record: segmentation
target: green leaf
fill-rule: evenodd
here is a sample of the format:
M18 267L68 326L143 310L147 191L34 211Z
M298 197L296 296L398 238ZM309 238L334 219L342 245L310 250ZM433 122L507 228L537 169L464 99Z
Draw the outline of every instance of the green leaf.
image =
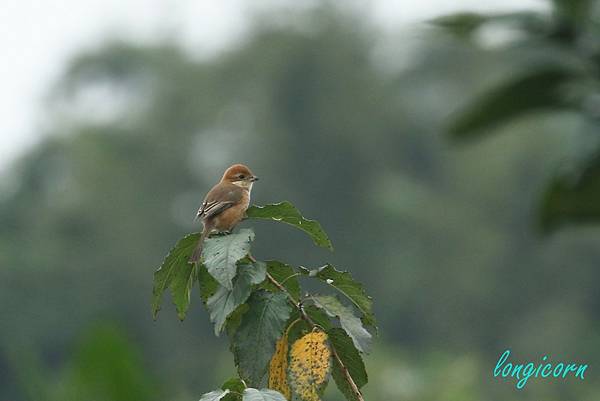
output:
M268 389L263 389L259 390L252 388L248 388L244 390L243 397L243 401L287 401L285 397L280 393L274 390Z
M241 229L238 233L208 238L205 241L203 252L203 261L209 273L223 286L229 290L233 288L232 281L236 274L236 263L247 255L250 249L250 243L254 238L254 232L250 229Z
M468 37L472 34L487 21L487 17L485 15L469 12L461 12L436 18L430 21L430 23L444 29L453 34L459 37Z
M563 225L571 223L600 223L600 153L584 162L576 173L564 174L555 177L549 186L544 195L540 212L540 224L543 232L550 232Z
M224 390L228 390L240 393L241 394L244 390L246 387L242 380L238 377L234 377L229 379L220 387Z
M250 263L239 264L237 268L238 272L234 280L232 289L230 290L222 286L219 287L214 295L207 300L207 307L210 313L210 319L215 325L215 335L219 335L224 325L227 318L236 308L247 300L252 290L252 286L260 283L266 279L266 265L262 262Z
M227 319L225 326L226 332L229 338L233 338L242 321L242 316L249 310L249 306L245 303L243 303L232 312Z
M180 319L185 318L185 314L189 306L191 290L198 274L197 266L187 262L196 245L199 238L199 233L194 233L186 236L177 242L177 244L172 248L160 267L154 274L154 280L152 306L153 317L156 319L161 303L162 295L166 288L169 288Z
M352 340L343 329L337 328L333 328L327 331L331 345L335 350L346 369L359 389L363 387L368 381L368 376L362 359L359 352L355 347ZM335 357L333 360L332 376L338 388L345 396L348 401L360 401L354 393L345 376L343 368Z
M356 348L361 352L368 353L372 338L371 334L362 326L361 320L354 315L352 309L340 303L340 301L334 296L311 296L311 298L317 307L323 309L330 317L338 317L341 325L351 338Z
M302 273L312 277L316 277L337 290L352 302L363 314L363 321L365 325L376 327L375 317L372 308L372 298L366 294L361 283L353 279L350 273L346 271L340 271L328 264L315 270L301 269Z
M267 261L267 270L270 275L287 289L288 292L297 300L299 299L301 291L300 285L297 276L296 270L291 266L278 261ZM273 292L280 291L272 282L265 282L265 288Z
M221 387L224 390L228 390L231 392L222 400L227 401L241 401L242 399L241 393L242 394L246 387L244 383L237 377L233 377L226 381Z
M547 111L559 109L567 109L573 107L566 99L562 90L565 85L574 75L573 71L562 66L547 66L542 69L524 74L503 84L475 99L451 124L449 128L449 133L456 138L461 139L471 138L488 132L493 128L512 119L537 111Z
M320 309L314 305L309 305L304 307L305 313L310 317L313 322L321 327L325 331L329 330L332 326L331 318L328 315L324 310Z
M268 219L283 222L293 226L307 233L313 240L316 245L333 250L332 243L325 232L317 221L313 220L305 219L295 207L290 202L284 201L284 202L262 206L251 206L246 212L248 218L261 219Z
M202 300L205 305L209 298L214 295L220 286L218 282L210 275L204 265L199 264L198 269L198 278L200 290L200 295Z
M179 273L174 278L170 285L171 295L176 307L177 313L180 320L184 320L187 311L190 303L192 289L198 277L198 265L186 264L180 268Z
M267 371L269 362L275 350L275 343L281 336L291 312L291 307L288 303L286 293L275 293L259 290L252 294L247 303L249 310L242 315L241 322L233 337L232 346L240 377L250 385L255 386L260 384Z
M483 26L490 23L498 23L510 26L527 32L531 34L540 34L544 32L548 29L547 19L540 13L528 11L513 12L494 14L481 14L469 12L461 12L436 18L430 21L430 23L444 29L448 32L460 38L471 38L474 33Z
M223 390L219 389L202 395L199 401L218 401L220 400L228 394L229 394L229 390Z

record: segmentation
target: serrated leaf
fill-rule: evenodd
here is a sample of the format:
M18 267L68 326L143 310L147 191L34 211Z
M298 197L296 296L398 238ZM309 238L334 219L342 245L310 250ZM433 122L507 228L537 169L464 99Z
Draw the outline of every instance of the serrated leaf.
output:
M461 112L449 127L449 133L456 138L470 138L488 132L495 127L510 120L528 113L544 110L566 109L572 106L562 92L563 87L574 75L573 71L561 66L548 66L539 70L526 73L500 85L477 98Z
M199 233L190 234L179 240L166 257L160 267L154 274L154 280L152 306L153 317L156 319L161 303L163 293L168 288L170 289L172 298L177 310L179 318L183 319L189 306L191 290L196 279L197 275L197 266L189 264L187 261L194 249L199 238Z
M346 369L356 385L360 390L368 381L368 376L362 359L359 352L355 347L352 340L343 329L337 328L333 328L328 331L330 344L335 350ZM345 396L348 401L358 401L361 399L355 394L344 373L344 369L334 357L332 369L332 376L338 388Z
M228 394L229 394L229 390L223 390L219 389L202 395L199 401L218 401L220 400Z
M218 288L214 295L209 298L206 305L210 313L210 319L215 325L215 336L220 334L228 316L240 305L246 301L250 295L253 285L258 284L265 280L266 276L266 265L262 262L249 263L239 264L237 268L238 272L233 282L233 288L230 290L222 286Z
M334 296L312 296L311 298L317 307L321 308L330 316L339 318L342 327L352 339L355 346L360 352L368 353L372 338L371 334L362 326L361 320L354 315L352 309L344 305Z
M301 290L296 271L292 266L278 261L267 261L267 270L270 275L287 289L288 292L297 300L300 296ZM278 289L275 285L270 282L266 282L264 287L275 293Z
M264 389L258 390L254 388L248 388L244 390L243 397L243 401L286 401L286 398L280 393L276 391L268 389Z
M236 274L236 263L247 255L250 249L250 243L254 238L254 232L250 229L243 229L236 233L227 235L208 238L205 241L202 255L204 264L209 272L221 285L230 290L234 287L232 281Z
M269 388L280 392L287 400L291 400L291 391L287 379L288 355L288 343L287 330L282 337L277 341L275 351L269 364L269 375L268 386Z
M320 401L319 395L326 383L331 365L330 359L331 352L327 343L327 333L320 331L312 331L293 343L290 352L290 362L288 371L290 384L297 395L304 401Z
M275 344L282 335L287 321L291 312L291 307L288 303L286 293L272 293L260 290L253 292L247 303L248 311L242 315L241 323L233 335L232 348L240 377L250 386L259 386L267 371L269 362L275 350Z
M353 303L363 314L363 321L365 325L376 327L375 317L372 308L373 303L371 297L367 295L361 283L353 279L350 273L346 271L340 271L328 264L315 270L311 270L303 269L302 272L307 275L318 278L341 293Z
M261 219L267 219L286 223L295 227L307 233L316 245L333 250L332 244L329 238L319 223L314 220L305 219L300 213L296 207L289 202L285 201L279 203L262 206L251 206L246 213L248 218Z
M540 224L543 231L550 232L560 226L570 223L596 223L600 221L600 153L584 162L577 172L559 175L553 179L544 195L540 212Z

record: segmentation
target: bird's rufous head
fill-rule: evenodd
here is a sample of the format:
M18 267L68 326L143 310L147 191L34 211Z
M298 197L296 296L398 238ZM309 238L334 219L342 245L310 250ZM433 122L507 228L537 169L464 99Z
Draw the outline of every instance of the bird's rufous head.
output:
M234 164L227 169L223 175L221 182L229 182L244 188L251 188L253 182L257 181L259 179L251 171L248 167L242 164Z

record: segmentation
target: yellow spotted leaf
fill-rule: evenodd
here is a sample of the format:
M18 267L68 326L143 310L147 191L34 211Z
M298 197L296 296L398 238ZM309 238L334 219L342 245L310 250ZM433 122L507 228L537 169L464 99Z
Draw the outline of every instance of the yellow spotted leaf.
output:
M291 400L291 391L287 381L288 353L288 345L287 332L276 342L276 349L269 366L269 376L268 387L271 389L276 390L283 394L287 400Z
M290 363L288 371L289 375L290 383L296 394L304 401L320 401L319 393L326 382L329 372L331 363L330 362L331 351L327 343L327 334L319 331L315 331L305 335L293 344L290 353Z

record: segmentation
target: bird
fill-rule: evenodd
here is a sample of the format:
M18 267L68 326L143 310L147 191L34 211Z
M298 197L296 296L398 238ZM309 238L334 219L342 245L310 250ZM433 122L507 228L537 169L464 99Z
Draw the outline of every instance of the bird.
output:
M208 192L201 205L196 215L196 219L201 219L203 223L203 230L197 245L188 261L190 263L196 263L201 258L204 241L213 231L220 232L231 232L236 225L244 218L247 209L249 205L251 192L253 185L258 179L246 165L242 164L235 164L226 169L220 181Z

